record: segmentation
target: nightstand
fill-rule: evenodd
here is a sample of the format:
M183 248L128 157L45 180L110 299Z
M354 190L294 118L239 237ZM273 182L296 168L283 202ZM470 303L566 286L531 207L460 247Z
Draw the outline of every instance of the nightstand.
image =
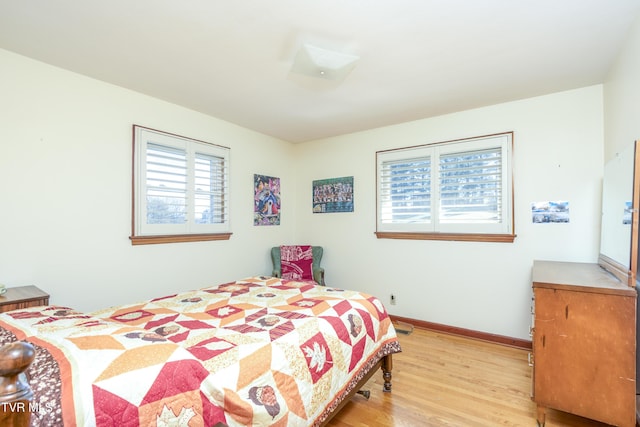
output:
M12 310L35 306L48 305L49 303L49 295L35 286L23 286L19 287L15 287L7 288L7 292L0 296L0 313Z

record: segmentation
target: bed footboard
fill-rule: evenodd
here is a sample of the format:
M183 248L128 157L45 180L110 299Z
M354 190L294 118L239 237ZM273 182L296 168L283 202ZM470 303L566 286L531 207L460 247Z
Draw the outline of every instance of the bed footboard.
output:
M391 392L392 366L392 354L388 354L378 361L374 367L359 381L357 385L342 401L320 425L325 427L330 421L349 401L355 394L358 394L361 389L376 372L380 369L382 370L384 383L383 386L383 392ZM368 399L368 395L364 397Z
M33 361L35 356L35 350L33 346L25 342L19 341L0 347L0 425L7 427L28 427L30 423L30 409L29 404L33 397L33 394L26 378L25 371Z

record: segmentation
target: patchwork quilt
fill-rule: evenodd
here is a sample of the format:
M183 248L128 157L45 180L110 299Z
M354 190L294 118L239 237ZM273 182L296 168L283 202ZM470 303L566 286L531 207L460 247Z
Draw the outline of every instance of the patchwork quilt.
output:
M64 425L130 426L147 425L211 425L222 422L230 426L308 426L321 424L368 371L384 356L401 350L388 314L379 300L367 294L269 277L254 277L225 284L85 314L58 307L36 307L5 313L0 316L0 325L22 339L30 340L52 352L58 361L62 379L62 400Z
M44 400L38 393L47 391L30 381L35 396L34 405L29 409L32 413L32 425L51 426L131 426L148 425L161 426L212 425L225 418L222 410L206 396L213 389L209 374L196 357L180 346L170 342L158 342L153 345L138 338L139 329L85 315L65 307L49 306L28 308L2 314L0 326L14 334L16 338L35 343L38 355L44 352L51 355L57 364L59 379L46 378L60 387L61 396L47 396ZM33 364L37 371L47 376L53 371L38 366L38 356Z

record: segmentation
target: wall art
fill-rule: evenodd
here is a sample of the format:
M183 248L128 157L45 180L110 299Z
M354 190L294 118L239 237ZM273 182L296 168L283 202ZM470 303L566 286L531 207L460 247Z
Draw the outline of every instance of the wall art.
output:
M630 201L626 201L625 203L623 215L623 222L622 220L623 225L630 225L632 222L632 215L633 211L632 202Z
M280 193L280 178L254 174L254 225L259 226L280 225L281 202Z
M353 212L354 208L354 176L349 177L344 177L318 180L314 180L312 185L313 213Z
M568 223L570 218L569 215L569 201L544 201L542 202L535 202L531 204L532 218L532 223Z

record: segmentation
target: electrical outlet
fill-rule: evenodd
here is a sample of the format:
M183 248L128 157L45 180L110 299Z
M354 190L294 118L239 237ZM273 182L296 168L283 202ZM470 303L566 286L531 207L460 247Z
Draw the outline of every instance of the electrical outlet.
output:
M390 304L392 305L396 305L396 296L393 294L391 294L390 297Z

